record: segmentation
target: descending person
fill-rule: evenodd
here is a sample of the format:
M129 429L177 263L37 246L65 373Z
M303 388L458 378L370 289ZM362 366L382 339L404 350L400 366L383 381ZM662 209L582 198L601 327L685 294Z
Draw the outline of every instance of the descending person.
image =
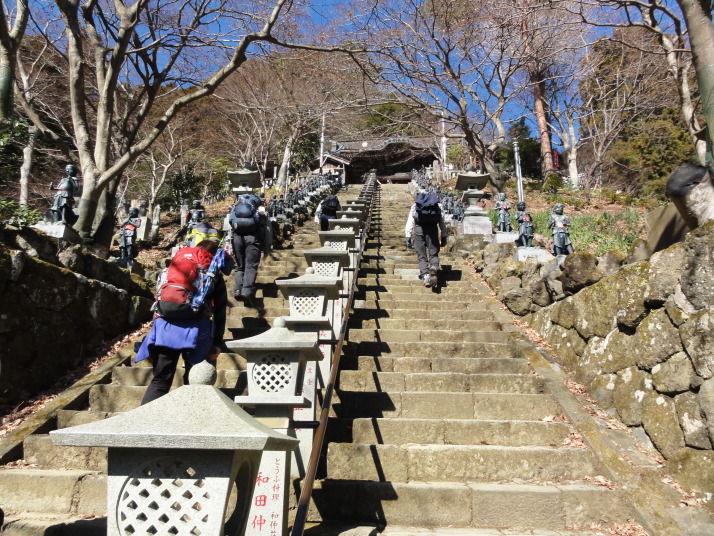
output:
M192 366L204 360L215 362L221 350L225 328L227 299L225 283L220 273L228 275L233 265L233 260L218 245L216 241L204 240L195 247L182 248L174 255L168 268L159 280L155 308L156 315L150 332L144 339L137 353L136 363L150 357L152 361L153 377L142 399L142 405L161 397L169 392L180 356L184 361L184 383L188 383L188 375Z
M420 273L419 277L423 282L425 287L431 287L437 284L437 272L439 268L439 250L446 245L446 236L447 232L443 214L436 195L422 191L415 196L415 201L410 209L405 228L406 244L408 248L413 246L417 254ZM439 240L439 230L441 234L441 240Z
M265 208L261 206L259 198L252 194L242 194L237 198L237 202L231 209L229 220L233 235L233 252L236 264L234 295L235 299L242 301L249 307L253 307L256 289L255 284L262 251L264 256L268 256L272 248L272 225L265 212Z
M327 231L329 228L329 220L336 218L336 212L342 209L342 207L336 195L328 195L321 201L316 210L314 221L320 225L320 231Z

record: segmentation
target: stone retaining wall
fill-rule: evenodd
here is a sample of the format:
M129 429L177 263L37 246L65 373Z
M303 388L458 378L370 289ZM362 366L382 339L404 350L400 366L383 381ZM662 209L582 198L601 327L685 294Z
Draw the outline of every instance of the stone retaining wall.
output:
M15 233L4 230L0 247L0 405L15 404L46 389L61 376L89 355L100 341L113 338L151 319L150 307L153 302L151 290L141 278L133 277L118 267L82 251L79 246L58 253L56 244L30 229ZM60 259L71 265L76 271L64 267Z
M510 245L489 245L470 255L476 267L511 310L522 316L550 344L560 361L589 391L602 407L613 412L645 440L649 439L665 460L665 464L687 490L695 489L699 498L714 506L714 291L714 222L691 232L684 241L653 255L651 259L627 264L615 272L605 260L582 254L570 255L560 269L553 263L542 265L530 259L524 263L513 261Z

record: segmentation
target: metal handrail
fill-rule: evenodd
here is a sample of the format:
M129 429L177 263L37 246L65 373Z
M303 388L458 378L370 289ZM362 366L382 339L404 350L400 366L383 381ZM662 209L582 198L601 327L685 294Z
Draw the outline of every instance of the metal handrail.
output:
M304 531L308 509L314 485L315 478L325 436L333 392L339 367L340 358L349 320L349 311L351 310L357 285L359 268L367 241L367 237L371 224L374 199L373 199L362 234L360 249L355 265L355 272L344 311L344 315L334 352L331 357L331 365L329 378L321 408L319 423L314 436L311 453L297 506L296 516L290 536L302 536ZM376 190L379 183L376 183L375 190Z

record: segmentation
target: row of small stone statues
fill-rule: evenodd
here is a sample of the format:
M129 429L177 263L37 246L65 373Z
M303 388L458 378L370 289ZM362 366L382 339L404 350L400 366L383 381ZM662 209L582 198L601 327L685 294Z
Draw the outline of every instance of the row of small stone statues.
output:
M568 216L564 214L564 205L559 203L554 206L547 225L552 232L553 246L553 254L557 256L570 254L574 251L569 235L571 222ZM531 215L526 209L525 201L519 201L516 206L515 220L518 224L518 237L515 243L521 247L531 247L534 234L534 225ZM496 225L499 232L513 232L510 215L511 205L504 193L499 193L494 208L498 216Z

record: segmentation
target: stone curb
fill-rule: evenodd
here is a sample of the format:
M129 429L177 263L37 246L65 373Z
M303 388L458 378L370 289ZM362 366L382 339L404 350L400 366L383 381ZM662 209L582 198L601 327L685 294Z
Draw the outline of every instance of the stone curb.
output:
M133 346L138 337L118 350L116 356L107 360L96 369L83 377L58 395L49 403L28 419L0 441L0 465L23 458L23 441L29 436L38 432L47 431L47 424L60 411L67 408L87 396L91 387L105 379L112 371L114 367L129 362L133 354Z
M701 536L705 534L714 534L714 521L706 509L697 507L673 507L683 498L680 494L662 482L661 466L640 464L636 465L630 460L644 458L638 451L635 439L625 433L618 433L599 425L573 393L565 385L570 378L544 348L536 347L518 328L513 333L515 345L521 357L526 358L544 382L545 388L556 400L572 424L576 428L591 451L604 474L628 500L638 521L651 536ZM501 308L497 321L512 323L512 315ZM484 298L500 305L500 301L490 295ZM480 277L472 276L478 281Z
M556 399L573 425L580 433L599 463L606 477L613 482L618 490L629 499L638 521L653 536L700 536L704 534L714 534L714 523L704 509L684 506L672 507L683 498L677 492L662 482L661 467L654 465L636 465L627 461L628 456L635 459L640 457L634 439L626 434L616 434L611 430L601 427L565 384L568 377L556 363L552 364L542 355L545 351L523 341L516 341L517 346L543 380L546 388Z

